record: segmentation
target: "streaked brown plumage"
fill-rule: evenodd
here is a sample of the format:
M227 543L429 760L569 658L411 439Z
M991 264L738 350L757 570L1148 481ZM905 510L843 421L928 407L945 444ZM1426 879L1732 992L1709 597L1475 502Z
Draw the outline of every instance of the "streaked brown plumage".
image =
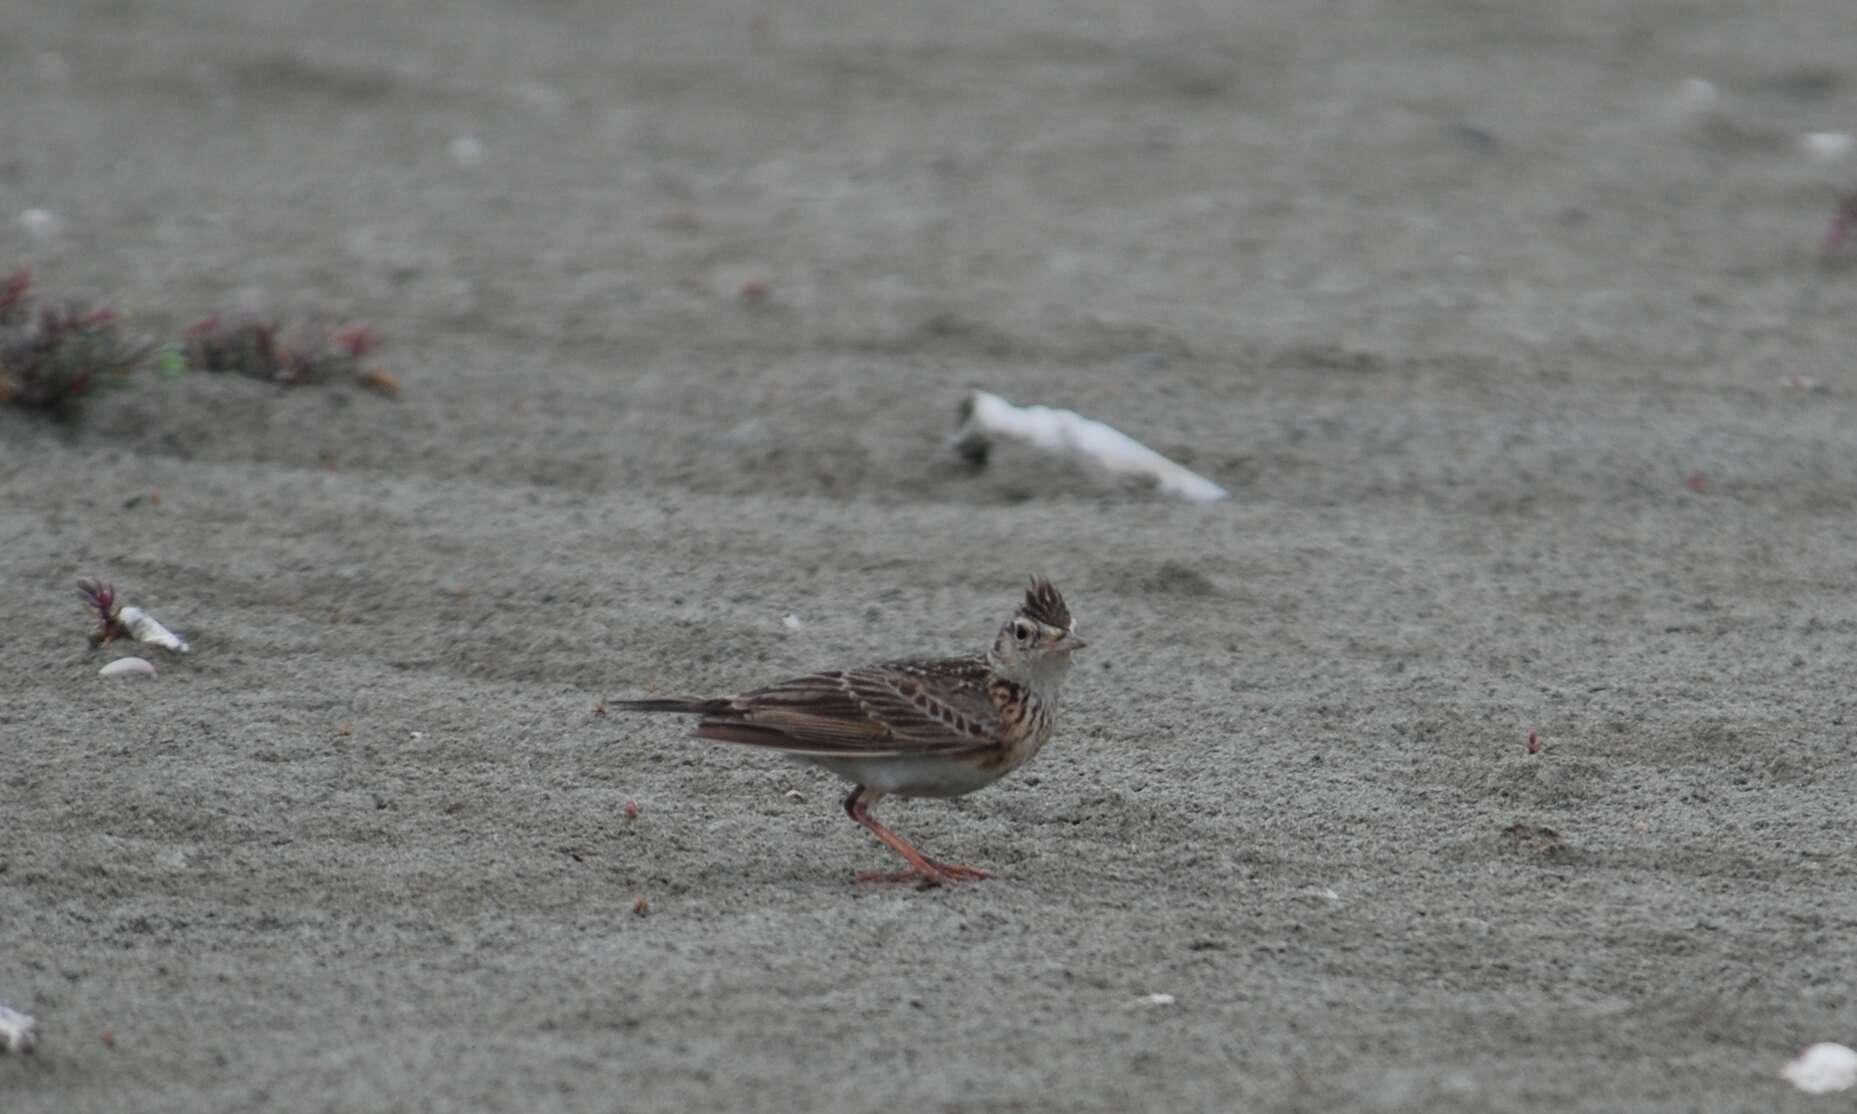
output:
M984 654L949 659L892 661L855 669L810 674L730 698L613 701L613 708L700 715L694 737L775 749L833 771L857 786L844 802L847 813L907 860L912 870L883 880L919 879L928 886L991 876L984 870L932 861L870 816L868 809L884 796L953 797L987 786L1033 758L1050 737L1058 692L1074 651L1084 646L1061 595L1048 581L1035 577L1024 600Z

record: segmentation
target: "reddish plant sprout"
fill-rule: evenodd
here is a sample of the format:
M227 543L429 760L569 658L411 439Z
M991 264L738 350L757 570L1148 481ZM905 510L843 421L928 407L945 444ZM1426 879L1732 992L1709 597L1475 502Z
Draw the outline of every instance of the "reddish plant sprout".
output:
M114 585L106 584L93 577L80 577L75 584L79 593L99 619L98 625L88 638L93 650L118 638L131 638L130 630L120 621L121 603L117 600Z
M141 365L153 351L153 342L125 334L114 311L108 308L93 308L80 302L41 305L33 299L31 271L22 269L0 281L0 403L55 412L66 412L108 376L124 377Z
M280 363L276 352L275 325L253 320L230 324L215 313L191 326L183 335L183 355L189 367L196 370L215 372L231 371L256 377L271 378Z
M366 356L377 345L377 339L371 325L365 322L349 324L335 330L331 335L331 339L335 345L346 351L351 359L358 361Z
M399 392L398 380L381 370L363 366L361 361L378 343L371 326L360 322L332 329L307 321L285 323L246 314L223 315L213 314L188 329L182 341L187 366L208 372L230 372L287 386L328 382L345 377L356 384L395 397Z
M29 268L22 268L0 281L0 325L12 324L28 306L30 289L34 280Z
M1530 732L1526 742L1526 753L1532 755L1540 753L1542 748L1537 732Z
M1828 258L1834 255L1849 236L1853 228L1857 226L1857 191L1843 196L1840 200L1821 244L1821 256Z

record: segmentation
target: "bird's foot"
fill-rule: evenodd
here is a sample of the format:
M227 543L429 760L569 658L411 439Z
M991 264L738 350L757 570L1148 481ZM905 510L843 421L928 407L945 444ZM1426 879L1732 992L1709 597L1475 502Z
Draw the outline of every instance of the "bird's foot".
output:
M858 882L866 884L884 884L915 883L922 889L952 885L964 881L992 879L997 876L987 870L962 864L945 864L928 860L927 864L930 869L925 871L913 869L904 871L866 873L858 876Z

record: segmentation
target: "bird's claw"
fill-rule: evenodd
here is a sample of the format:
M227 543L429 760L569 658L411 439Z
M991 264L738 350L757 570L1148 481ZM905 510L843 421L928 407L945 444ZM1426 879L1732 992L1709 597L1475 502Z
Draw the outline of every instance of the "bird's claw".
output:
M929 861L930 871L911 870L860 874L857 881L866 884L885 884L916 883L919 889L926 889L953 885L959 882L991 879L996 876L990 871L962 864L945 864Z

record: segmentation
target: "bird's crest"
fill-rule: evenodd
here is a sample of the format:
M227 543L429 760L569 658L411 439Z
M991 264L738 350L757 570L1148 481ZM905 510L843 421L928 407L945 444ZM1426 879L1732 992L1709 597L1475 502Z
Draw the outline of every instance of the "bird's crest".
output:
M1074 623L1063 597L1049 581L1041 577L1034 577L1018 610L1020 614L1040 623L1068 631L1074 629Z

